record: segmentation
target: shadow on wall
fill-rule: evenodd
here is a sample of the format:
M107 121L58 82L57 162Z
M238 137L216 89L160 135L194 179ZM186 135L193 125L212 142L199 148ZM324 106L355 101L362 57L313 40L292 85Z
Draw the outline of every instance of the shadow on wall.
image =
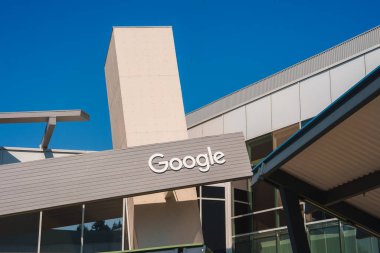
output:
M2 147L0 147L0 165L15 163L22 162L14 156L7 150L6 150Z
M45 159L54 158L54 153L50 150L34 152L24 151L13 151L8 150L5 148L0 146L0 165L10 164L15 163ZM15 156L16 153L20 154L20 156Z

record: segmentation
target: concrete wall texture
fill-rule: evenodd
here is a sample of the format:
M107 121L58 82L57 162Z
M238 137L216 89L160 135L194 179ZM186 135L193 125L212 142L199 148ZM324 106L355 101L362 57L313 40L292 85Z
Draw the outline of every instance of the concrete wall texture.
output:
M188 135L184 111L173 36L171 27L115 27L113 30L106 62L105 68L113 144L114 149L130 147L148 144L187 139ZM203 242L202 231L195 188L176 190L174 194L164 192L131 198L127 199L129 249L184 243L194 243ZM155 235L156 240L152 240L150 233L160 227L160 232ZM188 229L183 229L183 220L188 220L191 225ZM181 201L187 201L186 209ZM178 196L174 200L167 196ZM158 224L167 224L162 227Z

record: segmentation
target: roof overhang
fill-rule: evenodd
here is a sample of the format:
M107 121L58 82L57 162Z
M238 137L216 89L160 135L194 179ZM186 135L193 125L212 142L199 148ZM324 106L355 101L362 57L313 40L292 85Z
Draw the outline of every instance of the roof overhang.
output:
M378 67L317 116L274 151L253 169L254 174L252 184L254 184L259 180L263 180L276 186L285 188L295 193L302 199L350 223L359 227L380 238L380 100L380 67Z
M57 122L80 121L89 121L89 115L82 110L60 110L56 111L37 111L15 112L0 112L0 124L9 123L31 123L48 122L50 118L55 118Z
M173 142L154 144L134 147L121 150L112 150L67 157L55 158L37 161L4 165L0 166L0 216L46 209L100 200L135 196L190 187L198 185L209 184L252 177L251 168L242 132L215 136L197 138ZM178 165L181 160L184 166Z
M60 110L58 111L38 111L16 112L4 112L0 113L0 124L15 123L38 123L47 122L40 146L43 149L47 149L57 122L82 121L89 121L89 115L82 110Z

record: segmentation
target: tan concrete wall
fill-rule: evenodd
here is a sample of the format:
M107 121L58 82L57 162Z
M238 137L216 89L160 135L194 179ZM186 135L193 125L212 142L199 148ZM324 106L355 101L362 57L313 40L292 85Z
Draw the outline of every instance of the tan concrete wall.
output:
M141 28L135 27L113 28L113 31L105 67L112 134L113 148L117 149L141 145L187 139L188 137L174 43L171 27L147 27ZM129 239L129 249L184 243L202 243L203 239L195 188L190 188L168 193L164 192L137 197L127 200ZM189 226L188 230L183 228L184 222Z
M135 207L135 219L140 222L140 226L136 226L136 235L138 243L138 247L141 248L156 246L161 246L167 242L181 244L186 244L190 242L203 242L202 232L199 228L198 223L193 221L199 220L199 213L193 211L198 209L197 201L186 201L178 202L173 199L169 199L166 203L158 203L149 205L149 209L144 205L139 205ZM153 230L152 227L159 228L159 230ZM143 240L143 238L149 238L149 240Z
M113 31L105 68L110 112L114 144L114 148L120 148L125 136L126 147L184 139L188 137L183 105L172 30L169 26L161 28L114 28Z
M126 132L125 128L123 107L122 103L121 90L117 60L116 54L115 41L114 36L112 36L110 41L108 53L105 66L105 72L109 111L110 117L112 138L113 148L116 149L126 148Z

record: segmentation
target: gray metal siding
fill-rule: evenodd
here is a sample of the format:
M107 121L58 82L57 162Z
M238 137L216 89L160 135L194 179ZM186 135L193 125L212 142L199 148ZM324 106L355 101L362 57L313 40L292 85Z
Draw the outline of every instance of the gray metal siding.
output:
M229 134L160 144L149 145L119 150L98 152L70 157L59 158L0 166L0 215L24 212L93 201L102 199L140 195L148 193L181 188L202 184L208 184L253 176L251 169L242 133ZM186 154L195 156L201 153L206 153L209 145L214 152L221 151L225 154L226 163L219 165L213 165L207 173L200 172L198 168L190 169L183 169L179 171L168 171L162 174L155 174L148 168L148 160L151 155L158 152L165 155L165 160L175 157L183 158Z
M375 48L380 46L380 25L368 31L338 45L312 57L270 76L233 93L216 101L190 113L186 116L188 129L205 121L250 102L264 95L286 86L293 84L298 81L326 69L341 63Z

